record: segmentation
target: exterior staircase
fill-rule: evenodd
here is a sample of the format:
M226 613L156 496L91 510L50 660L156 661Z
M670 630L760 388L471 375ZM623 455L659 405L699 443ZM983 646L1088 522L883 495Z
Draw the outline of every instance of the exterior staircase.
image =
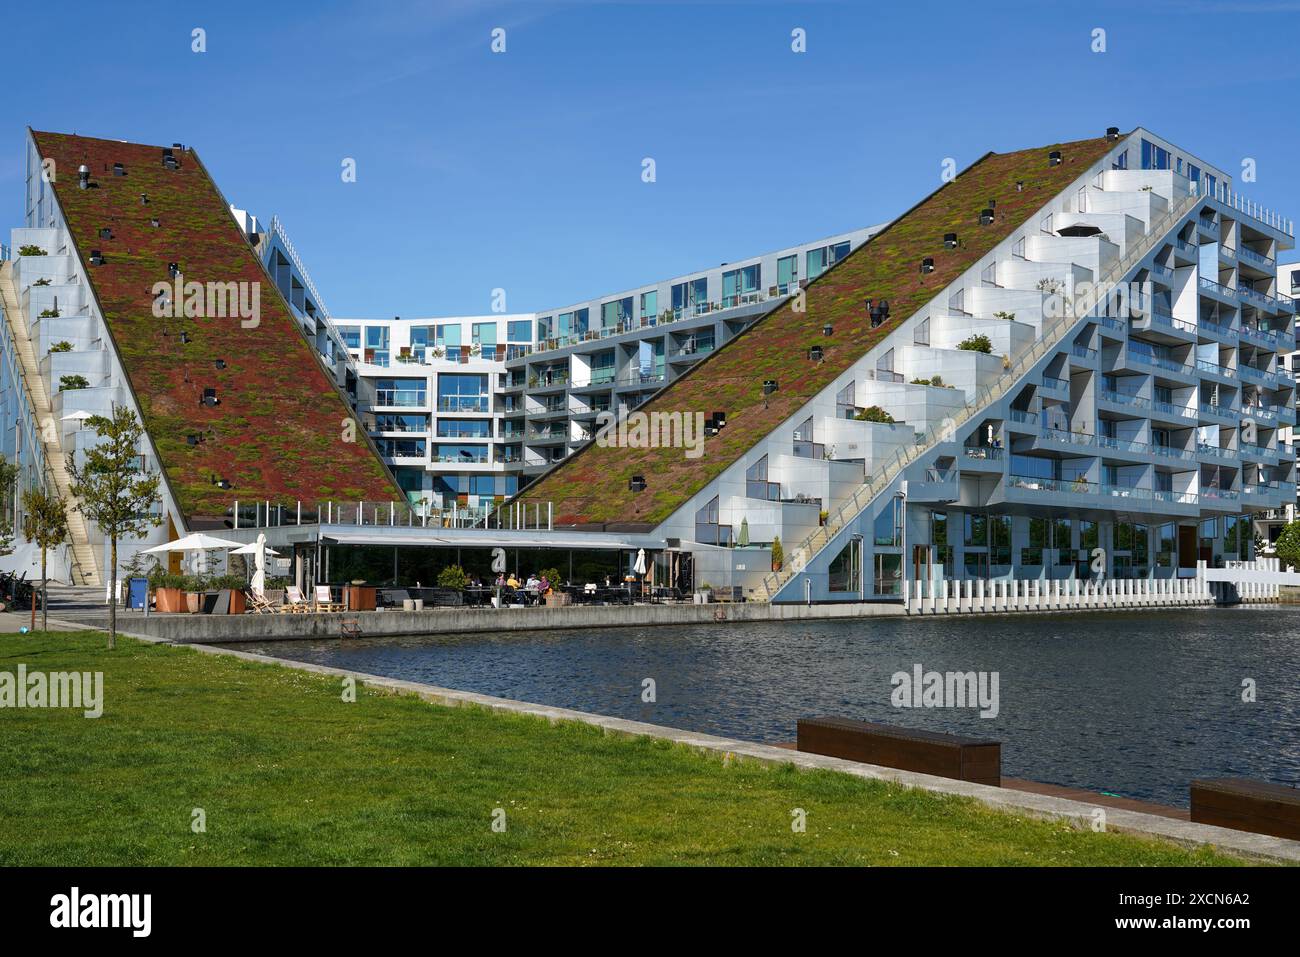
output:
M830 508L826 521L788 552L782 569L765 577L751 600L771 601L826 547L881 494L889 489L905 468L935 449L937 445L955 440L958 428L986 409L1020 381L1044 355L1057 348L1065 337L1085 316L1075 314L1067 299L1065 314L1050 325L1045 321L1039 338L1013 361L1010 367L988 385L979 389L967 404L930 431L914 445L898 452L844 500ZM1153 223L1142 237L1096 281L1098 285L1117 284L1198 205L1201 199L1199 192L1193 192L1172 203L1166 214Z
M103 584L95 559L95 550L90 543L87 525L82 514L74 508L76 501L71 494L65 458L60 439L61 432L44 381L26 321L22 316L18 293L13 280L13 261L4 261L0 266L0 299L22 369L24 383L42 437L48 482L52 485L67 506L71 566L74 585L99 586Z

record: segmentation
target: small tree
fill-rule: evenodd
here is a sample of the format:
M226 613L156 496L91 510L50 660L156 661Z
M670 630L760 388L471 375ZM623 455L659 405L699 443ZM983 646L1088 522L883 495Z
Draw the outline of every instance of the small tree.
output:
M783 565L784 560L783 547L779 536L775 536L771 546L771 565L773 571L780 571Z
M860 410L856 413L855 418L860 421L864 421L887 424L894 424L895 420L893 416L878 405L874 405Z
M468 583L468 575L460 565L452 565L444 568L440 571L436 579L439 587L462 591Z
M1274 545L1275 552L1283 568L1289 565L1300 570L1300 519L1291 522L1283 529Z
M78 374L60 376L60 391L69 391L89 388L89 381L83 376Z
M108 649L116 647L117 564L118 541L123 536L138 537L144 535L149 528L161 524L161 519L149 511L159 499L160 476L146 475L139 470L138 446L144 432L134 413L128 408L115 406L110 417L98 415L88 418L85 423L103 440L86 452L84 465L78 467L74 460L66 466L72 482L71 493L80 503L74 507L97 526L110 542L110 623Z
M34 543L41 549L41 585L42 631L48 631L48 596L47 553L49 548L56 547L64 543L68 535L66 507L62 499L42 486L23 491L23 505L26 518L24 533L26 541ZM32 605L32 628L35 629L35 601Z

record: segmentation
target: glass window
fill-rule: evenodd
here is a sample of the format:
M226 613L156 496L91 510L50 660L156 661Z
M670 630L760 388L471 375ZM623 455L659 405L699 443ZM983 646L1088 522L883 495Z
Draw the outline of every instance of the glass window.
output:
M1159 525L1157 532L1157 545L1156 564L1160 567L1170 568L1175 564L1177 556L1177 543L1176 532L1177 526L1173 523Z
M861 539L850 539L843 550L831 561L828 569L829 591L842 593L859 591L861 576Z
M988 528L987 517L982 513L974 513L966 512L964 516L964 544L968 547L984 547L988 545Z
M640 317L647 320L654 319L658 316L657 295L657 291L653 290L640 294Z
M798 275L796 254L777 259L777 288L778 294L786 295L797 283Z
M350 349L361 349L361 330L359 326L339 326L338 331L345 345Z
M507 331L507 335L508 341L513 342L530 343L532 340L532 324L531 320L512 320L508 322Z
M438 408L443 411L464 412L489 412L489 397L486 375L466 374L439 374L438 379Z
M902 545L903 517L904 504L902 499L897 496L888 500L882 507L875 520L873 532L875 545L885 547L897 547Z
M707 303L707 278L700 278L673 285L671 289L672 307L675 316L679 317L684 314L693 314L703 311Z
M484 419L465 420L455 419L439 419L437 427L437 433L439 437L450 438L491 438L491 421Z

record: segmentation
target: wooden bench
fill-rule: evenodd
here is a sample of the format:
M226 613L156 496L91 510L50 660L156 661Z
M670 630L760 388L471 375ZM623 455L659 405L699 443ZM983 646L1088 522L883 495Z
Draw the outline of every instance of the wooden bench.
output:
M1300 790L1283 785L1243 778L1215 778L1192 781L1190 787L1191 808L1190 817L1192 822L1263 834L1300 841Z
M933 732L907 729L882 724L830 717L799 719L797 723L797 747L799 751L826 755L854 761L1000 787L1000 742Z

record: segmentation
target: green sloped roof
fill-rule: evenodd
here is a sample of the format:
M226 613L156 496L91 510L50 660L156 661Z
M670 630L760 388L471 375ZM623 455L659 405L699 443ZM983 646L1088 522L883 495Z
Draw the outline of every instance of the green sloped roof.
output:
M553 503L556 524L614 523L655 524L663 520L791 415L1009 234L1116 144L1102 137L1001 154L990 153L931 194L812 283L806 290L806 312L795 312L790 302L777 306L754 325L695 366L637 410L645 412L726 412L727 424L718 435L707 438L702 458L687 459L682 449L585 446L519 495L525 502ZM865 299L889 301L891 319L873 330L863 303ZM760 387L765 379L776 379L780 388L764 406ZM979 212L996 199L994 224L979 226ZM955 250L944 249L943 234L956 231L962 244ZM648 486L640 493L629 491L628 480L643 474ZM935 271L922 276L919 266L924 257L934 257ZM824 348L824 363L807 359L813 344ZM1060 149L1064 162L1049 167L1048 152ZM831 338L821 334L826 323L834 326Z
M401 500L401 494L360 427L344 428L353 415L229 212L226 201L193 151L176 151L180 170L164 168L161 147L45 132L32 133L41 157L55 160L57 196L170 485L187 520L222 516L234 501ZM247 329L238 318L156 318L152 308L154 283L169 280L168 263L179 263L185 282L260 282L260 322ZM85 164L95 188L80 190L76 171ZM212 408L200 402L204 388L216 388L220 404ZM103 251L104 265L89 266L91 249ZM222 491L212 479L228 479L234 487ZM205 436L198 445L187 444L191 433ZM114 163L123 163L125 175L113 175ZM112 230L112 238L100 238L104 227Z

